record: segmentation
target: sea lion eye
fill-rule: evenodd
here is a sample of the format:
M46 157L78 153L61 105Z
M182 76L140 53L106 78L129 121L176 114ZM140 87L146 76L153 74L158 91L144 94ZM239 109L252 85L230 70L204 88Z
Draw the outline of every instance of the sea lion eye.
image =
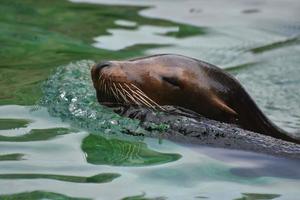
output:
M176 77L170 77L162 76L162 80L163 80L172 85L176 87L180 87L180 82L178 78Z

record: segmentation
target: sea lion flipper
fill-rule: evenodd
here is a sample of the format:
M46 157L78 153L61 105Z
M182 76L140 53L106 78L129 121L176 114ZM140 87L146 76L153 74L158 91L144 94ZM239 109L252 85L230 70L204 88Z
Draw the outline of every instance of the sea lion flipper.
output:
M231 116L236 116L238 115L236 111L228 106L224 101L216 96L215 95L212 99L214 105L218 107L220 109L228 114L233 115Z

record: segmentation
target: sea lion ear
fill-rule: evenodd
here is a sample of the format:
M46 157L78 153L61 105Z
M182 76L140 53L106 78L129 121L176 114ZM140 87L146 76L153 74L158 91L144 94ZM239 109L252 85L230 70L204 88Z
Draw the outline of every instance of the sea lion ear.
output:
M173 76L162 76L162 80L176 87L180 87L180 81L177 77Z

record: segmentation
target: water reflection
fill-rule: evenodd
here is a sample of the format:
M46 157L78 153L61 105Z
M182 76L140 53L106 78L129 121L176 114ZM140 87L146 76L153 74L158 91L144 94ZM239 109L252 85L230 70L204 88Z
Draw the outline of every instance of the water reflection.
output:
M248 50L275 43L279 41L284 41L289 38L278 34L267 32L263 30L244 27L243 28L237 27L222 27L221 29L211 28L205 28L205 35L204 33L193 36L187 36L183 38L174 38L170 33L179 31L178 27L170 27L148 26L144 25L139 27L135 30L119 29L112 29L108 30L111 35L105 36L101 36L94 38L96 43L92 44L96 47L113 50L119 50L128 47L140 44L156 44L165 45L164 47L154 48L146 51L146 54L171 53L181 54L201 59L225 68L230 67L234 65L252 62L257 59L247 52ZM200 31L205 27L199 27Z
M92 200L89 198L80 198L72 197L65 195L57 193L44 191L34 191L30 192L24 192L15 194L1 195L0 194L0 199L11 200L29 199L32 200L48 199L55 200Z
M120 177L120 174L112 173L100 173L102 174L98 174L91 176L87 177L73 176L66 175L50 174L0 174L0 179L11 179L9 180L18 179L49 179L63 181L67 182L84 183L105 183L110 182L119 177Z
M281 196L282 195L274 194L264 194L248 193L242 193L242 197L240 198L234 199L235 200L268 200L277 198Z
M104 49L115 50L119 50L123 49L127 47L133 46L136 44L163 44L167 45L167 44L171 45L177 40L170 37L163 36L163 35L173 31L177 32L179 27L161 27L155 26L145 25L143 26L139 26L137 30L112 29L107 30L111 34L108 36L101 36L94 38L95 42L93 46ZM117 20L116 23L120 23Z
M123 20L116 20L115 23L117 25L125 27L136 27L137 23L133 21Z
M58 136L61 135L67 134L71 132L69 129L63 128L54 128L50 129L32 129L29 133L19 136L1 136L0 134L0 142L23 142L38 141L49 140Z
M129 196L131 197L125 197L120 200L165 200L168 198L164 197L146 197L148 196L144 193L140 195Z
M85 2L114 5L125 5L144 6L147 8L140 11L140 15L151 18L158 18L198 26L204 26L208 27L212 26L217 27L239 26L244 27L259 27L268 28L275 25L290 24L295 24L299 23L299 13L298 13L300 6L297 0L289 0L285 1L279 0L270 0L240 1L222 0L222 3L220 7L220 1L216 0L187 0L183 1L165 0L164 1L158 0L148 1L126 0L70 0L73 2Z
M13 160L15 161L22 160L24 155L25 154L16 153L12 153L14 154L8 154L0 155L0 161L13 161Z
M146 144L142 142L138 142L128 141L117 139L107 139L101 136L97 135L90 135L83 139L82 145L82 149L86 155L87 162L98 165L103 165L126 166L146 166L162 164L178 160L181 156L178 154L172 154L162 153L149 149Z
M90 198L78 198L72 197L65 195L51 192L41 191L34 191L32 192L27 192L8 195L0 195L0 198L12 200L25 199L35 200L42 199L63 200L90 200ZM238 198L234 198L233 200L268 200L275 199L281 196L282 195L274 194L269 194L249 193L242 193L242 197ZM144 194L125 197L119 200L165 200L169 198L165 197L146 197L148 196L144 193L142 193ZM195 196L194 199L211 199L211 198L204 196L202 196L198 195L200 196Z
M21 128L27 127L31 122L31 121L24 119L0 119L0 130L12 129Z

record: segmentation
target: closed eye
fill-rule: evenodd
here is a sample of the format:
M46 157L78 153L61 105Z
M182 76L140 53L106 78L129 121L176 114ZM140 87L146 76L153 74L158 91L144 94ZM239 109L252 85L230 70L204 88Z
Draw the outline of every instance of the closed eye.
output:
M162 80L163 80L168 83L176 87L180 87L180 80L176 77L170 77L162 76Z

